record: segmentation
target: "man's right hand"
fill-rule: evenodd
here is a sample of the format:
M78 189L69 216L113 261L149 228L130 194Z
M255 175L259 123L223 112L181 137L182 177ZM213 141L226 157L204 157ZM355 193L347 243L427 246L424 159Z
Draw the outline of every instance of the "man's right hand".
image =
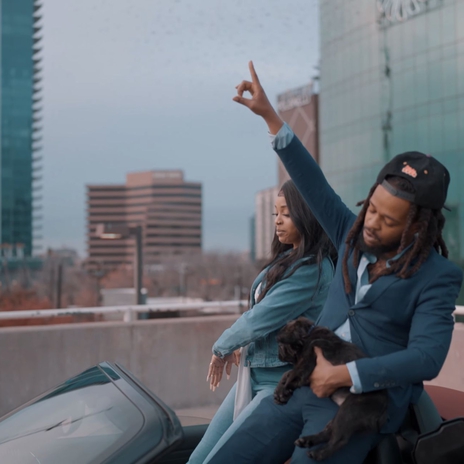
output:
M272 106L263 88L260 83L259 79L253 65L253 61L249 61L249 68L252 80L251 81L243 81L236 87L237 91L237 96L234 97L233 100L249 108L250 110L264 119L268 125L271 134L276 134L284 124ZM247 91L251 94L252 98L244 98L243 93Z

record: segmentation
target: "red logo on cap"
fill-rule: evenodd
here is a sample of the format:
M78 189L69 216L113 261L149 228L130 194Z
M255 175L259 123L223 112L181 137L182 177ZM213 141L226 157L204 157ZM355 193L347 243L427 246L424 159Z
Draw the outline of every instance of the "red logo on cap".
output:
M402 170L402 172L414 178L418 177L417 176L417 172L415 169L408 165L405 165Z

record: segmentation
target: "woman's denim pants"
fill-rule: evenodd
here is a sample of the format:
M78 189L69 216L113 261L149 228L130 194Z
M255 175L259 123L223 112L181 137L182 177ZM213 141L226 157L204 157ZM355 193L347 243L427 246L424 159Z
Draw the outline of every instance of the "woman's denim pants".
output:
M290 366L284 366L273 368L252 368L251 373L252 395L253 399L249 404L233 422L236 385L234 385L214 416L203 438L189 459L188 464L206 464L209 460L252 412L261 401L267 396L272 395L280 379L285 372L291 368Z

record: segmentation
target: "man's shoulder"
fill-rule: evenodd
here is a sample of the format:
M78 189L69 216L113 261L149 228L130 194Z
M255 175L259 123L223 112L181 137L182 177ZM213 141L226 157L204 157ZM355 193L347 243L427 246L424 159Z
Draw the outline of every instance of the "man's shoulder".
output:
M431 273L435 274L436 276L453 274L459 276L462 280L463 273L462 269L457 265L447 258L439 254L437 251L433 249L430 254L428 258L423 265L426 270Z
M427 292L433 289L441 289L440 292L444 292L448 295L455 294L456 299L458 295L463 282L463 270L453 262L439 254L433 249L428 258L417 272L412 276L416 283L416 288Z

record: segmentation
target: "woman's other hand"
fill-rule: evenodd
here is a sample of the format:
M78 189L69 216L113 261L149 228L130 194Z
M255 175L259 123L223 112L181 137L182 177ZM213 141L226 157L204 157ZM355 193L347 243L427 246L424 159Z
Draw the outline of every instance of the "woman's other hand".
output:
M238 366L240 358L240 351L238 350L222 358L213 355L209 367L208 374L206 380L210 382L210 390L214 391L220 384L223 375L224 367L225 367L227 377L229 380L231 372L233 363Z
M233 353L234 357L234 361L233 363L238 367L240 363L241 357L241 349L238 349Z
M253 61L249 61L249 68L252 80L250 81L243 81L236 87L237 91L237 96L234 97L233 100L249 108L250 110L264 119L268 125L271 134L276 134L284 124L272 106L263 88L260 83L259 79L253 65ZM243 98L243 92L249 92L252 98Z

